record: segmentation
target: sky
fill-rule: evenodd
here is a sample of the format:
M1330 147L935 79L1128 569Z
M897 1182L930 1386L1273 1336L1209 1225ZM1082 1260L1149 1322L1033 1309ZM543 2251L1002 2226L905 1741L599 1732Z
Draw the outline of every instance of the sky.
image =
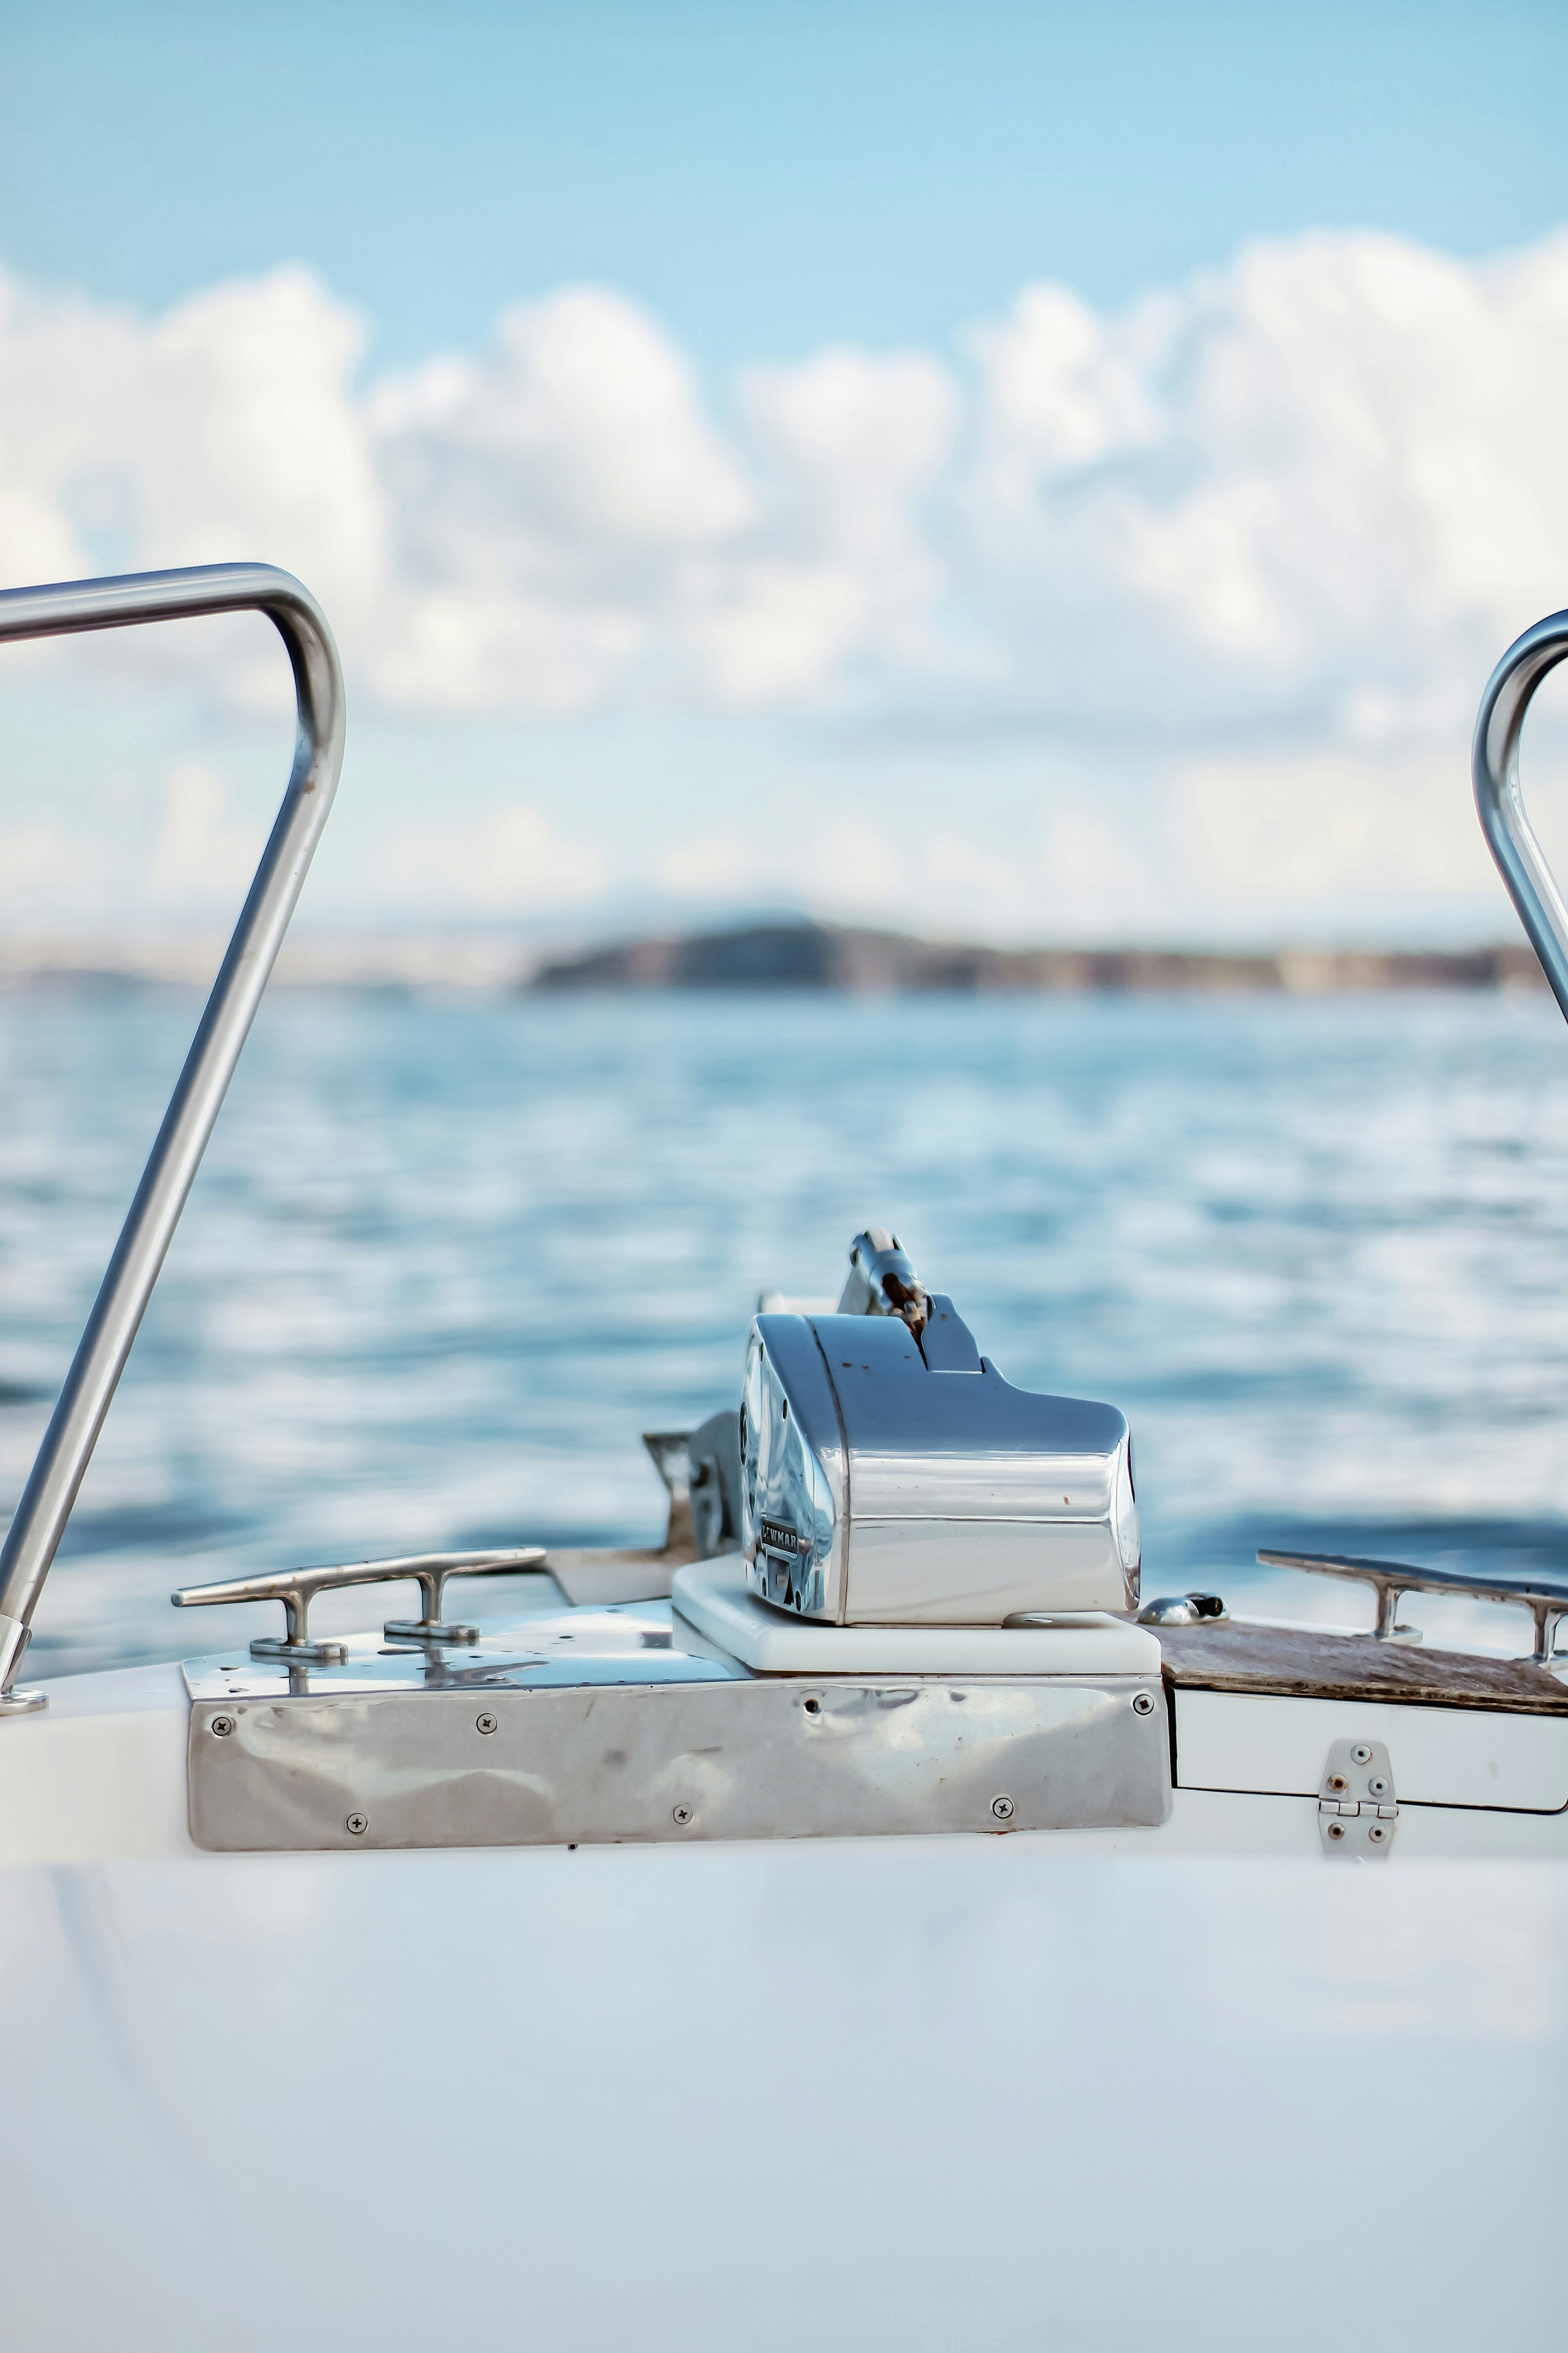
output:
M335 929L478 925L574 938L784 907L935 932L1023 940L1506 937L1511 923L1468 806L1468 733L1487 671L1520 628L1568 601L1568 171L1558 123L1568 19L1549 7L812 5L337 5L10 4L0 97L0 583L253 555L293 568L323 599L346 659L352 711L344 786L299 920ZM265 624L239 622L8 655L0 681L0 919L13 934L207 926L235 905L289 763L286 672ZM1550 840L1568 695L1549 686L1531 733Z

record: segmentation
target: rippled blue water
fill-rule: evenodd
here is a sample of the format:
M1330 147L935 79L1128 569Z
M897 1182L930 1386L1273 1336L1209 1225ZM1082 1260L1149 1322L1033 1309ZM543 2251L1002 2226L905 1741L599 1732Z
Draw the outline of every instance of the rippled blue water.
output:
M122 1385L40 1612L31 1665L42 1672L211 1648L255 1623L174 1617L171 1586L295 1562L526 1539L650 1542L662 1527L662 1499L637 1432L686 1425L732 1398L758 1289L836 1292L850 1235L869 1219L895 1224L929 1282L952 1292L989 1356L1021 1384L1114 1398L1133 1419L1145 1524L1145 1593L1205 1580L1341 1621L1362 1612L1361 1597L1246 1569L1258 1542L1309 1541L1458 1564L1568 1565L1568 1036L1538 997L1302 1001L626 998L437 1001L349 993L276 996L265 1006ZM196 1005L179 994L33 994L0 1000L0 1500L18 1491L190 1035ZM1495 1645L1517 1650L1526 1621L1507 1612Z

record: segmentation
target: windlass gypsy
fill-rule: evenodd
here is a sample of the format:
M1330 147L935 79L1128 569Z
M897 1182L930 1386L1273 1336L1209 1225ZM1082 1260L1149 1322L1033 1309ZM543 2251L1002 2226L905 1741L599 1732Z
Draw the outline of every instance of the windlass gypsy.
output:
M857 1239L839 1313L762 1313L752 1329L741 1415L742 1535L747 1585L757 1597L799 1616L843 1624L1000 1624L1016 1616L1136 1609L1141 1546L1128 1422L1115 1406L1027 1392L1011 1386L982 1355L949 1297L926 1293L893 1235L875 1228Z

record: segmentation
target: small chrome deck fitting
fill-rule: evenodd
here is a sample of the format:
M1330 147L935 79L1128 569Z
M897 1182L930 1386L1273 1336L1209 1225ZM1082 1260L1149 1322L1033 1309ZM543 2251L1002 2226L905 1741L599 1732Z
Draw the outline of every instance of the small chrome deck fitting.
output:
M1137 1613L1137 1623L1148 1626L1184 1626L1227 1621L1229 1615L1228 1608L1221 1596L1208 1593L1190 1592L1186 1594L1154 1597L1143 1605Z

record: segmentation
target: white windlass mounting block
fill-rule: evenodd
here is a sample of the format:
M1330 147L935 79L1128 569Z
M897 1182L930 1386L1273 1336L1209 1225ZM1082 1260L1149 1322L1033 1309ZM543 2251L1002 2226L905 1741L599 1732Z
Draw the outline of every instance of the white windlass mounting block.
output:
M673 1605L681 1619L756 1674L830 1675L857 1674L1020 1676L1131 1675L1158 1678L1161 1671L1160 1641L1147 1628L1095 1610L993 1625L831 1625L793 1617L759 1600L747 1585L743 1557L737 1556L693 1564L675 1573Z

